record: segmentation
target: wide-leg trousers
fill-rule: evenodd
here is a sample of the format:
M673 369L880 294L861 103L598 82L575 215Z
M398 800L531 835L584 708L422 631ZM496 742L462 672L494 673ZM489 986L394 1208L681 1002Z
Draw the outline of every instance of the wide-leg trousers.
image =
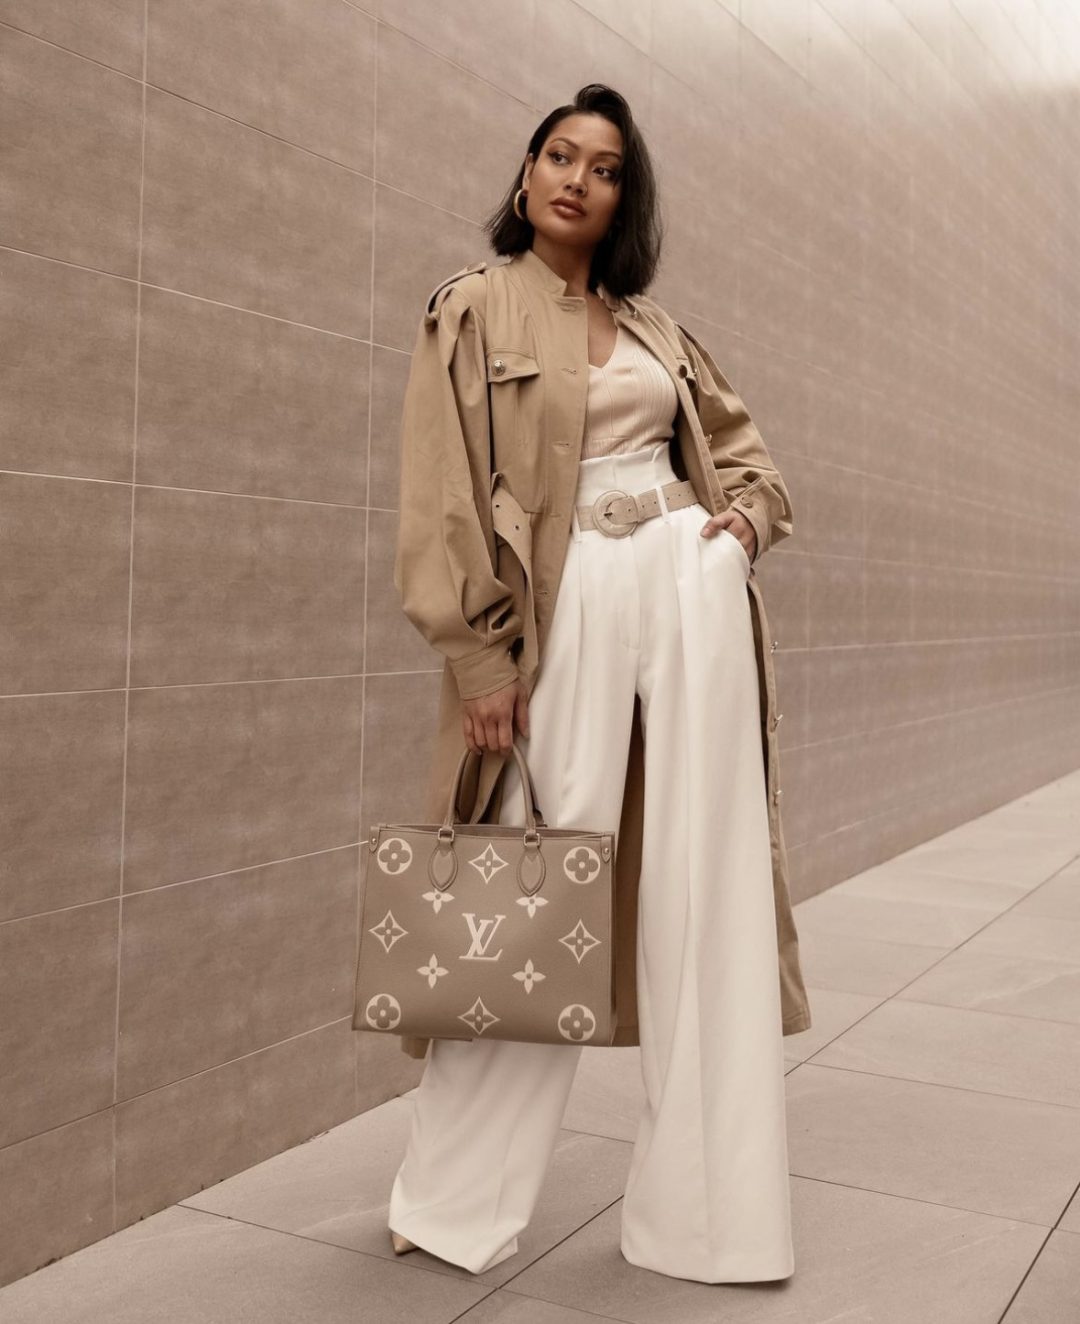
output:
M709 512L698 502L670 512L660 494L661 514L641 522L624 538L581 527L574 515L552 621L529 704L530 736L516 736L534 779L538 805L548 824L618 831L636 694L641 701L645 772L636 962L640 1053L645 1097L622 1201L620 1249L627 1261L671 1276L707 1282L772 1281L794 1273L777 947L755 653L746 583L750 559L732 532L700 536ZM389 1226L437 1256L479 1273L517 1252L517 1236L530 1222L553 1151L583 1045L476 1040L433 1040L416 1095L409 1139L390 1197ZM676 479L666 442L633 452L580 461L576 504L590 503L608 488L635 493ZM506 766L500 823L524 825L520 775L513 759Z

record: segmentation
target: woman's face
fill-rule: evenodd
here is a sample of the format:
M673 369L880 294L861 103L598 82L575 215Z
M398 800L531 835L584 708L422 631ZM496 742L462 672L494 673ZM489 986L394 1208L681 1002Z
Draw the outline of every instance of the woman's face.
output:
M565 117L555 125L536 158L527 154L522 186L529 195L520 202L535 230L554 244L593 248L604 238L617 212L622 192L621 177L623 145L620 129L606 118L597 114L579 113ZM575 204L580 210L555 204L560 202Z

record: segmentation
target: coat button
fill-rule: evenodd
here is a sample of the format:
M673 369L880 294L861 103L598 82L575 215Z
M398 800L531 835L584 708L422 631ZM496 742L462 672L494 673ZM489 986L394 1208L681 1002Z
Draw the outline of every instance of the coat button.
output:
M492 370L495 375L502 375L505 371L505 362L500 359L495 359L492 364Z
M780 798L782 794L782 790L778 788L774 791L773 796L774 803L779 803Z
M774 639L771 643L770 648L770 653L774 653L778 645L778 640Z
M782 719L784 714L781 712L776 714L773 723L773 729L775 730L779 723Z
M747 506L753 506L753 499L748 496L743 496L745 497L740 498L741 503Z

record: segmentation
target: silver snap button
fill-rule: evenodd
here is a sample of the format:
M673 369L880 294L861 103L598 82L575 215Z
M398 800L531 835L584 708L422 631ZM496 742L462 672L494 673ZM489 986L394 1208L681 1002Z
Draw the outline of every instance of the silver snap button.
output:
M492 364L492 370L495 375L502 375L505 371L505 362L500 359L495 359Z

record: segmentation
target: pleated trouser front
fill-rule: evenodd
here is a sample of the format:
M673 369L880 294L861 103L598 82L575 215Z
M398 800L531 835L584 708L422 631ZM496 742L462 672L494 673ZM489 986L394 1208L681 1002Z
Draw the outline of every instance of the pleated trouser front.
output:
M621 539L573 523L549 634L529 705L530 737L516 736L534 778L538 804L548 824L618 831L636 693L642 702L645 778L636 962L641 1063L645 1095L622 1204L620 1248L627 1261L668 1275L707 1282L771 1281L793 1274L780 992L756 663L746 582L750 562L737 538L726 530L708 539L698 532L709 514L699 503L668 512L661 497L661 512ZM479 1273L514 1254L535 1207L557 1139L582 1046L478 1039L433 1041L414 1103L410 1135L390 1196L389 1226L439 1257ZM580 461L577 505L613 488L635 493L676 479L666 442L634 452ZM525 813L514 760L506 766L500 823L523 825Z

